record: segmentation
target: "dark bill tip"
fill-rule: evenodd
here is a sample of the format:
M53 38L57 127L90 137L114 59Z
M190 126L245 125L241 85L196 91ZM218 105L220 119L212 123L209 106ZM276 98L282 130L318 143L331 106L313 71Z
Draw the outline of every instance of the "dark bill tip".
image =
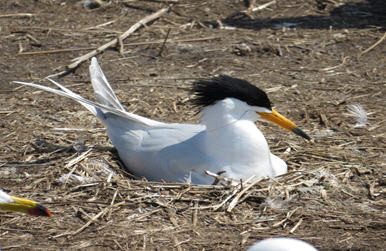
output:
M28 211L29 215L34 216L40 216L51 217L51 212L42 205L38 203L36 207L31 209Z
M311 139L303 130L298 127L295 128L294 129L293 127L292 132L308 140L312 140Z

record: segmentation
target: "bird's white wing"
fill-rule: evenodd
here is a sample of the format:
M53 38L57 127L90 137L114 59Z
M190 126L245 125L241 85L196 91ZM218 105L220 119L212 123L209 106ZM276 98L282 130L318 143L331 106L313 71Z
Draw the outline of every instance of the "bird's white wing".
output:
M200 138L204 132L205 127L201 125L175 124L167 124L163 127L149 128L143 131L143 127L136 124L118 117L111 116L105 122L107 126L107 132L111 141L117 149L122 160L125 164L127 168L137 176L144 176L150 180L183 181L187 175L192 175L192 183L211 183L214 179L204 173L205 170L209 170L212 163L211 159L201 151ZM204 182L203 179L210 179L210 182Z
M72 99L78 102L103 121L106 119L106 112L111 113L121 117L141 124L147 126L155 127L160 126L164 126L167 124L149 119L143 117L132 113L127 112L124 110L117 109L108 105L102 104L97 103L86 99L75 93L53 80L48 79L53 83L62 89L63 91L37 84L17 81L12 81L15 83L30 86L36 88L62 96Z

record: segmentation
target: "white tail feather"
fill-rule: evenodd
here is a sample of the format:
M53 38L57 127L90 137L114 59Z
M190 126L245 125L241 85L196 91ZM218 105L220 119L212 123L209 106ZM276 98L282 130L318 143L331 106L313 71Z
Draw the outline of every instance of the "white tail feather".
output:
M74 93L65 87L54 81L50 79L50 81L65 91L58 90L45 86L32 83L16 81L13 81L13 83L21 84L33 87L62 96L72 99L77 101L85 107L91 112L103 120L103 119L99 114L98 110L96 108L102 109L103 112L107 111L124 118L140 123L153 126L153 122L157 122L152 120L121 110L102 104L97 103L86 99L77 94Z
M125 111L107 80L96 59L94 56L91 61L89 69L95 96L98 102L94 102L86 99L75 93L53 80L48 78L53 83L63 91L45 86L27 82L13 81L14 83L21 84L33 87L69 98L77 101L90 111L92 113L103 121L106 119L106 111L131 121L154 127L167 127L167 124L156 121L133 114Z
M58 87L60 88L66 93L72 97L76 97L80 99L84 99L81 96L73 92L67 88L61 85L55 81L49 78L46 78L53 83ZM95 106L87 104L78 100L77 101L90 111L92 113L97 116L97 111L95 107ZM57 89L56 92L57 90L56 94L57 94L61 95ZM45 87L48 88L50 87ZM51 89L54 90L56 89ZM21 81L20 83L22 83Z
M89 67L90 74L91 80L93 86L95 98L97 99L98 103L110 106L116 108L116 109L124 111L124 109L120 103L103 72L100 67L95 57L93 57L91 61L91 65Z

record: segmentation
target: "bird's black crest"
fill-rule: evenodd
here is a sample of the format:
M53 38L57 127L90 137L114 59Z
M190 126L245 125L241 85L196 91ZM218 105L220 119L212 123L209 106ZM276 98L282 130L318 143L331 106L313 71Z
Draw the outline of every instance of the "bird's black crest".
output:
M208 80L196 81L198 82L193 83L193 87L192 92L196 93L196 97L191 101L197 106L209 106L214 104L218 101L222 100L226 98L235 98L245 102L249 105L253 106L264 107L271 110L271 105L266 93L257 87L242 79L234 78L225 75L221 75Z

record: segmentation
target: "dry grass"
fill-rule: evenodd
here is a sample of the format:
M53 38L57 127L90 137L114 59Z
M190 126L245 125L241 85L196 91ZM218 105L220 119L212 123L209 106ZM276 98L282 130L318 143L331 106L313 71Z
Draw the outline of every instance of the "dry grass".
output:
M154 119L169 122L196 123L196 111L189 103L189 85L195 79L222 73L246 79L267 91L277 110L293 120L315 139L309 143L272 125L258 125L269 141L272 151L285 159L291 169L289 173L275 180L262 180L253 184L206 186L145 181L134 177L125 171L100 122L74 102L32 89L8 84L10 80L39 81L46 76L61 73L72 60L86 53L75 48L93 49L116 38L139 20L164 7L164 3L140 2L123 4L115 1L96 10L86 11L73 2L61 7L52 1L41 1L30 5L11 0L3 9L4 15L0 16L1 27L7 27L0 40L8 52L1 58L4 71L0 99L5 101L1 104L0 187L15 195L39 200L53 212L53 219L32 218L17 214L0 213L0 246L3 250L244 250L257 240L273 236L289 236L305 240L321 250L385 250L386 196L385 163L386 126L384 102L385 66L383 32L379 27L386 22L367 2L358 0L354 3L335 6L333 1L328 2L325 10L317 9L313 1L279 3L237 19L236 11L245 10L242 4L182 1L160 19L135 33L117 47L117 51L109 50L99 56L99 61L123 105L130 111ZM92 99L86 62L75 73L57 80L84 97ZM349 105L358 103L367 110L368 126L355 127L356 121L348 112ZM298 28L273 29L273 23L300 23ZM352 12L369 14L366 18L351 16ZM41 53L18 56L19 51ZM327 19L335 8L342 11ZM170 33L163 49L162 45L170 27ZM26 14L22 16L8 16L17 12ZM56 54L44 52L58 50Z

